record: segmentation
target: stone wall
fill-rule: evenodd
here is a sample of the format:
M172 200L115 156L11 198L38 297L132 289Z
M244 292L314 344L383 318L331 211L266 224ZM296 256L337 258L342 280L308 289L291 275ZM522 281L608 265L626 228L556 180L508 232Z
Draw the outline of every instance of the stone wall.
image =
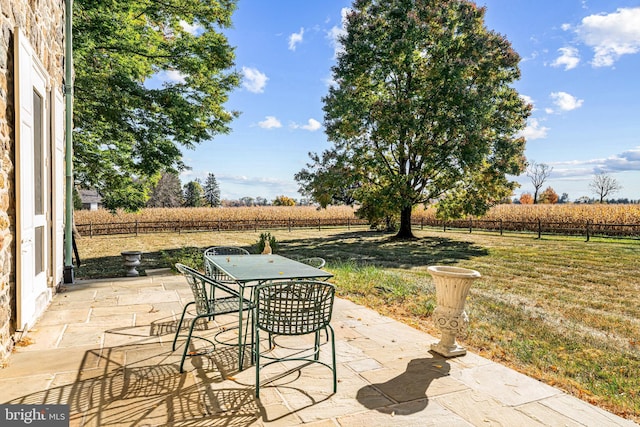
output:
M51 77L51 84L61 88L64 74L64 0L0 0L0 268L0 364L9 355L13 345L15 328L13 312L15 310L16 244L14 237L16 224L15 189L14 98L14 65L13 56L15 27L20 27L25 34Z

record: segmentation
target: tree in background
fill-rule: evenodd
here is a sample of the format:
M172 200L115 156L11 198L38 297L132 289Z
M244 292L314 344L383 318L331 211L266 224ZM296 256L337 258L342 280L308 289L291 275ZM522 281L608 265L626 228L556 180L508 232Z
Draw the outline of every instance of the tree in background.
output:
M279 196L274 199L273 200L273 206L294 206L296 205L296 201L290 197L284 196Z
M351 206L355 203L354 192L363 185L357 181L357 176L349 159L334 148L323 152L321 157L314 153L309 153L312 162L306 164L309 169L305 168L295 174L294 178L300 185L298 192L303 195L311 198L320 204L323 209L331 204L336 205L346 205Z
M295 200L286 196L282 195L278 196L274 199L272 204L275 206L295 206L296 204Z
M542 163L537 163L533 161L528 164L526 171L526 174L530 179L534 187L533 202L534 204L538 203L538 197L539 191L542 187L544 183L550 175L553 169L553 168L546 164Z
M561 204L568 203L569 201L569 197L568 193L564 192L566 193L562 193L561 197L559 198L558 203Z
M529 193L523 193L520 197L519 202L524 205L533 204L534 202L533 196Z
M606 197L610 196L618 192L622 187L615 178L604 172L600 172L594 176L593 180L589 185L590 190L598 196L600 203L603 203Z
M205 181L204 188L204 197L209 206L213 207L217 207L221 205L220 193L220 189L214 174L209 172Z
M177 174L173 172L164 172L152 189L150 198L147 202L147 207L165 207L169 208L182 206L183 202L182 184Z
M184 206L189 207L199 207L203 206L203 189L198 179L188 182L184 187Z
M558 199L559 199L557 194L553 188L549 186L541 193L540 192L539 203L548 204L554 204L558 203Z
M512 193L517 184L507 179L506 175L519 175L524 169L524 138L515 136L524 127L531 108L518 94L511 84L521 76L518 67L519 57L505 38L484 26L484 9L467 0L392 0L386 1L356 0L346 18L346 34L340 38L343 48L332 71L335 84L323 100L327 136L334 144L331 155L339 160L338 167L325 169L329 175L338 170L338 179L333 180L320 174L318 179L303 179L305 186L320 195L323 180L337 183L346 176L348 185L357 184L352 197L362 204L379 203L386 209L393 209L401 221L397 237L412 237L411 224L412 209L417 204L437 201L441 216L456 217L466 214L481 215L492 205ZM311 171L323 171L322 158L312 155ZM324 196L334 198L335 187Z
M84 187L95 188L102 194L105 207L112 209L119 207L135 210L145 206L150 188L159 177L157 171L169 169L179 170L183 167L181 147L192 148L199 143L230 131L229 124L239 113L224 108L229 92L239 85L239 75L234 69L234 52L221 30L229 28L236 1L202 0L195 2L180 0L152 1L139 0L74 0L74 170L76 181Z

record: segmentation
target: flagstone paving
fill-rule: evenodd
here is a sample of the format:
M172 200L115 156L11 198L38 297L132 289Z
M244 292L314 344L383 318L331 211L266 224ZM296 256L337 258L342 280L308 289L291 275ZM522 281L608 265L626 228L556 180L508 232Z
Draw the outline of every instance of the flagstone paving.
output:
M234 347L219 345L204 355L187 358L183 375L178 372L182 348L172 351L172 342L183 305L190 300L190 291L183 276L166 274L135 278L76 282L56 295L47 311L0 371L0 403L19 404L69 404L72 426L361 426L365 427L414 426L639 426L634 422L619 417L571 396L559 390L472 353L447 360L429 351L436 338L345 300L336 299L332 324L336 332L339 390L333 395L330 371L321 365L308 366L299 371L283 364L268 367L262 373L261 399L255 399L255 370L251 366L238 373L238 354ZM222 339L234 341L233 317L217 317L208 329L197 333L210 336L223 330ZM329 360L330 352L327 345L322 355Z

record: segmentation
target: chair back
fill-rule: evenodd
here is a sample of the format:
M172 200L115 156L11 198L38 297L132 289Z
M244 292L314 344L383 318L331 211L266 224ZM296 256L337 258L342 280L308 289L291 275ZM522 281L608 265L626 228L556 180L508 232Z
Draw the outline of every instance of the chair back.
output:
M308 257L310 258L305 258L300 260L300 262L304 263L313 267L320 269L324 267L326 263L326 262L323 258L319 257Z
M242 248L233 246L215 246L207 248L204 252L204 260L205 274L219 281L228 282L232 282L232 279L226 275L220 272L215 272L206 258L207 255L249 255L250 253L246 250Z
M208 313L211 313L210 301L207 295L207 287L210 283L208 278L197 271L183 264L177 263L175 266L178 271L184 275L192 291L197 314L200 315Z
M273 282L258 286L255 292L255 301L256 312L255 317L256 327L267 332L279 335L305 335L322 329L330 323L334 301L335 287L331 283L309 280L286 280L288 281Z
M214 246L206 249L204 252L205 255L249 255L250 253L245 249L239 247L231 246Z

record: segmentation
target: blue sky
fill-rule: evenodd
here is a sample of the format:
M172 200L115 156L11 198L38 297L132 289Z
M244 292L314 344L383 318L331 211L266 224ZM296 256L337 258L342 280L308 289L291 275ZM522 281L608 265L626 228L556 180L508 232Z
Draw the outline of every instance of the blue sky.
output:
M550 165L554 170L543 187L551 186L558 194L567 193L571 201L583 196L595 197L588 187L595 173L605 170L623 186L615 197L640 198L640 0L480 0L476 3L487 8L485 23L488 28L504 35L523 59L520 64L522 77L514 86L535 107L523 135L527 137L526 155L529 160ZM261 197L271 200L280 194L301 199L294 176L309 161L308 152L321 152L331 146L323 131L322 97L326 96L337 47L335 38L342 30L342 15L352 2L341 0L239 0L232 29L225 31L231 44L236 47L236 67L243 75L243 85L232 93L226 108L242 111L241 116L232 123L232 132L184 152L184 160L192 169L182 174L183 183L213 173L218 180L222 198ZM529 178L523 175L514 179L522 184L514 196L533 191Z

